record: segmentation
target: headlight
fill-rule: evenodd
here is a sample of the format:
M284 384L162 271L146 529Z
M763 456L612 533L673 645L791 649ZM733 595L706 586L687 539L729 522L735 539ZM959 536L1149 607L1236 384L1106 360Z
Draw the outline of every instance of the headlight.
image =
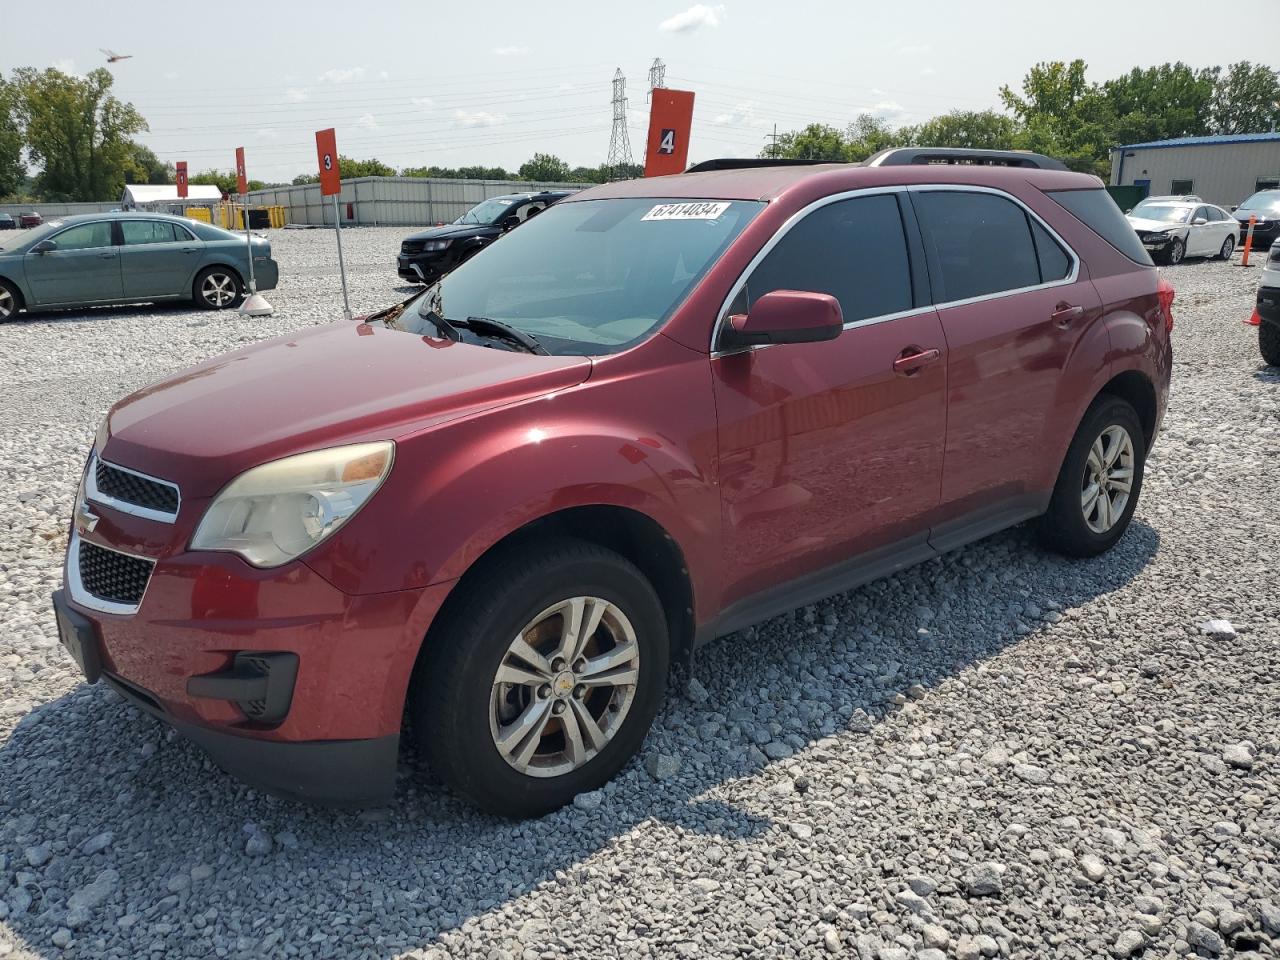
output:
M1170 235L1166 232L1161 232L1159 233L1149 233L1146 238L1149 241L1154 241L1158 242L1167 241Z
M192 540L190 549L235 552L258 568L276 567L296 558L332 535L372 497L387 476L393 462L394 445L390 440L344 446L302 454L258 466L240 475L215 498L203 517Z
M441 239L437 240L431 240L424 243L423 250L426 252L437 252L445 249L449 246L451 241L448 239Z

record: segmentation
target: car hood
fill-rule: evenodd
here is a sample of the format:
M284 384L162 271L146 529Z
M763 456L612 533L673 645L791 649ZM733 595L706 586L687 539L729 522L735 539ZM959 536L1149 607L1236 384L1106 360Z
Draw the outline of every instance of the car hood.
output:
M211 360L134 393L112 407L98 441L101 456L112 462L178 483L185 496L209 497L246 468L299 452L372 439L395 438L450 419L564 389L586 380L592 363L585 357L540 356L423 337L372 323L341 322L261 343Z
M444 226L432 228L414 233L404 239L416 241L449 238L460 236L473 236L487 232L498 232L498 228L490 225L464 224L449 224Z
M1188 224L1174 223L1132 216L1128 216L1127 219L1132 227L1136 230L1141 230L1155 232L1159 232L1184 228Z
M1237 210L1232 215L1242 224L1247 224L1251 215L1256 217L1257 221L1280 220L1280 212L1261 210Z

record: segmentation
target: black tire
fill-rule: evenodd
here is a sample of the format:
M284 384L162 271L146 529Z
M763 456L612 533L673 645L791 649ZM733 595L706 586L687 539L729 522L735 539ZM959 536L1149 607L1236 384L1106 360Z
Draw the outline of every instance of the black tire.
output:
M1183 240L1179 238L1174 238L1167 249L1164 255L1164 259L1167 264L1174 265L1180 264L1184 258L1185 254L1185 244Z
M23 303L20 291L6 280L0 280L0 323L16 319Z
M1038 522L1038 532L1042 543L1051 550L1075 557L1092 557L1109 550L1123 535L1130 522L1141 492L1146 456L1146 442L1140 418L1131 404L1115 395L1101 394L1085 414L1063 462L1048 509ZM1105 532L1097 532L1089 526L1082 505L1082 493L1085 489L1091 448L1104 432L1114 426L1122 427L1128 434L1133 448L1133 473L1129 495L1118 517Z
M244 295L244 284L238 272L231 268L223 266L214 266L201 271L196 277L192 290L194 303L202 309L211 310L232 309L239 305Z
M1263 320L1258 329L1259 347L1264 362L1271 366L1280 367L1280 322L1270 322Z
M1223 243L1218 255L1218 259L1225 261L1230 261L1234 253L1235 245L1235 236L1231 235L1226 238Z
M668 675L669 645L664 609L652 586L632 563L612 551L580 540L558 539L511 549L479 569L431 629L415 675L410 708L413 734L420 752L437 776L456 793L485 812L513 818L541 816L564 805L579 793L598 788L614 776L638 750L662 701ZM616 605L632 623L639 648L639 672L633 698L618 730L596 755L569 772L553 777L532 776L514 768L498 751L490 725L495 675L513 638L550 606L576 596L595 596Z

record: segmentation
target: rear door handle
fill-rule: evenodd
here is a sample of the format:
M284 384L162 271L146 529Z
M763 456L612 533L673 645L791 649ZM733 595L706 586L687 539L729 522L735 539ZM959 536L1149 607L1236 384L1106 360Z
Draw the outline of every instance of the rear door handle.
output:
M1072 323L1084 317L1085 309L1081 306L1068 304L1064 302L1057 305L1050 319L1061 328L1066 328Z
M937 361L942 354L938 348L923 349L916 347L908 347L894 360L892 366L895 373L910 376L923 367Z

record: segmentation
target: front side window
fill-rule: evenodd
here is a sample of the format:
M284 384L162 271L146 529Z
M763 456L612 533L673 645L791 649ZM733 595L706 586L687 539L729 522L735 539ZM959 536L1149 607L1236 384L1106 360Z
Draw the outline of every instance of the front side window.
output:
M889 194L853 198L834 202L817 209L788 231L752 272L742 292L735 299L730 312L749 311L751 305L764 294L781 289L828 293L839 301L845 323L907 311L913 307L910 266L903 225L896 196Z
M665 321L763 206L761 202L646 198L619 198L554 204L453 271L402 308L395 308L381 321L389 327L432 337L441 336L435 317L464 325L471 317L499 321L537 339L549 353L563 355L599 355L617 352L645 339Z
M172 223L161 221L136 221L127 220L120 222L125 245L142 245L160 243L169 243L186 238L178 236Z
M80 250L112 246L111 222L97 222L77 225L62 232L52 238L57 244L57 249L61 251Z
M912 195L927 245L932 249L941 276L933 279L935 302L951 302L1038 285L1041 281L1040 267L1027 216L1021 207L1007 198L987 193L956 191L926 191Z

